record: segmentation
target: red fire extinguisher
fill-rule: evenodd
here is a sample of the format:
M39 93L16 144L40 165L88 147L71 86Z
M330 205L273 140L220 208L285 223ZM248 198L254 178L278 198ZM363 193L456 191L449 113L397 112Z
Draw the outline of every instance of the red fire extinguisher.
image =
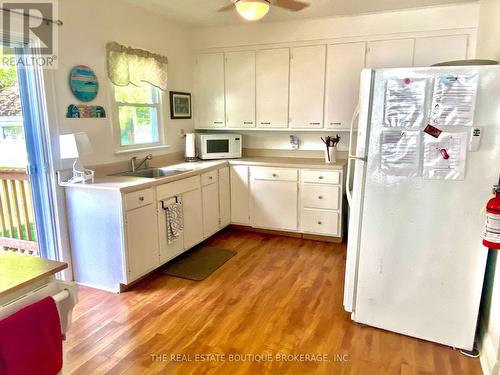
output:
M483 239L483 245L491 249L500 250L500 178L499 180L499 184L493 186L493 194L495 194L495 197L491 198L487 204L486 209L486 222L484 234Z

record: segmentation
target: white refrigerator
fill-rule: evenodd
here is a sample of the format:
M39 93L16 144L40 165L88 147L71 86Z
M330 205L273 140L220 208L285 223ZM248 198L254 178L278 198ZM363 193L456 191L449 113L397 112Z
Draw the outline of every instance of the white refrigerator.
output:
M353 119L346 191L350 208L344 298L344 306L356 322L466 350L473 348L488 249L481 244L485 217L484 208L491 195L492 185L498 182L500 167L500 66L471 66L466 67L449 67L364 70L361 75L361 90L358 110ZM430 122L435 126L427 133L423 131Z

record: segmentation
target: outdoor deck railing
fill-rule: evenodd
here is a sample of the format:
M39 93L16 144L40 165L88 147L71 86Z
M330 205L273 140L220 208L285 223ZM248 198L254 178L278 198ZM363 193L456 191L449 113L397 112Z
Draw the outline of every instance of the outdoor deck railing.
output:
M8 250L35 255L39 255L39 250L37 241L33 207L29 178L25 171L21 170L12 170L4 171L0 170L0 250Z

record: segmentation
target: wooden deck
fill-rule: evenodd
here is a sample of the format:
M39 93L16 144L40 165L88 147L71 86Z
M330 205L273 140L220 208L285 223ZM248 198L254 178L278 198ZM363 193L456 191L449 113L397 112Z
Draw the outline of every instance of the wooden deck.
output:
M9 250L32 255L39 255L39 251L38 244L36 240L36 231L29 177L24 170L0 170L0 249Z
M238 254L203 282L195 282L154 273L127 292L119 295L82 287L79 294L80 299L73 316L74 321L65 344L65 373L72 374L345 374L436 374L482 374L478 359L471 359L448 347L353 323L342 305L346 245L238 231L231 229L217 235L208 241L210 245L236 250ZM248 355L285 355L327 355L327 361L301 361L300 357L292 357L279 361L252 361ZM230 362L230 354L246 356L240 361ZM215 354L203 362L199 354ZM224 355L226 360L216 360L216 355Z

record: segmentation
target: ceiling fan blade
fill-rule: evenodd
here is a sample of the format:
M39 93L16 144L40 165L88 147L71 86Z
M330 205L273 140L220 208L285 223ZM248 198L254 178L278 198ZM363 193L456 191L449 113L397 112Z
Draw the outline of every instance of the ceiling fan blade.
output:
M272 0L271 3L275 6L287 9L293 11L299 11L309 6L311 4L293 0Z
M229 11L234 9L234 5L232 2L231 4L226 6L219 9L218 12L222 12Z

